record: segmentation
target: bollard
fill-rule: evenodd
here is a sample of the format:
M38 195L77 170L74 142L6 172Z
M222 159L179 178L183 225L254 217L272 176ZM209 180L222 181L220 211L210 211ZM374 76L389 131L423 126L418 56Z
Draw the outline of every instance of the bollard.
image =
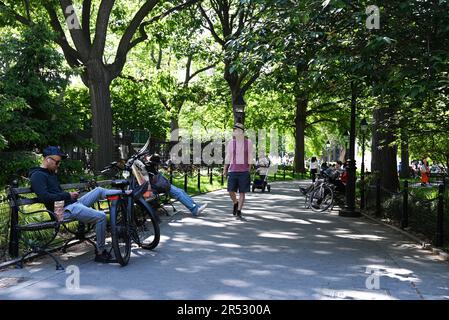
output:
M197 186L198 188L198 192L201 193L201 168L198 168L198 182Z
M187 176L187 172L185 172L184 179L184 191L187 192L187 181L188 177Z
M17 227L19 223L19 208L16 206L12 207L11 208L10 227L9 244L9 255L14 258L18 257L19 253L19 232ZM8 198L11 202L14 196L15 200L15 196L13 193L12 188L18 188L19 186L18 180L13 180L11 185L8 189Z
M221 172L221 186L225 185L224 184L224 177L223 170L225 169L222 169Z
M213 183L213 168L211 168L210 173L210 185L214 184Z
M401 228L403 229L408 227L408 180L404 181L403 198L403 207L401 219Z
M364 210L365 208L365 202L366 204L365 195L365 182L363 178L360 183L360 210Z
M382 212L381 207L381 180L379 179L377 179L376 184L376 213L375 211L376 217L380 217Z
M283 180L287 179L286 178L286 175L285 164L283 167Z
M435 245L439 247L442 247L444 242L443 231L444 233L444 193L445 187L444 189L444 184L440 184L439 186L438 195L437 217L437 227L435 237Z
M10 220L10 233L9 252L10 256L14 258L18 257L19 253L19 232L17 228L19 218L18 217L18 209L19 208L16 207L12 208L12 212Z
M169 176L170 184L173 184L173 172L172 167L170 167L169 172Z

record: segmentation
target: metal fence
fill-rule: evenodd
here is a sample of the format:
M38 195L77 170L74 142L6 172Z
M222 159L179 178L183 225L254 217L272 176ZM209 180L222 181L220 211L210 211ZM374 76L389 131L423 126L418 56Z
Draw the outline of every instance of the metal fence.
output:
M419 183L414 183L404 182L399 192L392 192L381 187L379 181L366 187L366 198L365 207L369 213L387 222L409 231L424 240L432 243L436 246L442 247L449 244L449 190L446 180L443 180L424 187Z
M8 250L9 233L10 221L10 211L8 202L6 198L6 196L0 196L0 261L4 260L7 256Z

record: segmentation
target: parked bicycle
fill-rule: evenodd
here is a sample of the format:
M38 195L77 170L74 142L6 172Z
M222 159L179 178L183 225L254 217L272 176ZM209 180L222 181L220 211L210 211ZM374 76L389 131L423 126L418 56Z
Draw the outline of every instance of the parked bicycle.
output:
M149 187L147 183L139 186L136 179L132 173L132 167L134 162L139 158L150 152L146 150L147 145L134 155L123 165L113 162L103 169L102 173L112 170L116 170L116 175L121 174L125 179L112 180L111 186L122 190L122 194L108 197L110 205L110 221L111 227L112 247L118 262L123 266L129 263L132 241L140 247L144 249L152 250L159 244L160 236L159 219L153 209L147 203L142 195L135 201L133 195L126 192L127 189L138 189L142 190L142 194Z
M316 212L322 212L330 209L331 211L336 201L338 204L343 203L343 194L339 191L337 189L336 185L331 182L329 175L325 171L321 171L321 172L317 180L308 187L306 188L300 187L300 191L305 197L305 201L304 203L306 208L309 208Z

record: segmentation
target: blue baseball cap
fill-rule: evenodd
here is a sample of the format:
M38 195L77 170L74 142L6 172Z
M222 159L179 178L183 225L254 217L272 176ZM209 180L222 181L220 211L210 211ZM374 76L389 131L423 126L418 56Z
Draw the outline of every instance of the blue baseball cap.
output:
M43 156L45 157L53 155L55 155L59 156L63 159L65 159L69 156L63 152L62 151L59 147L55 146L47 146L43 151Z

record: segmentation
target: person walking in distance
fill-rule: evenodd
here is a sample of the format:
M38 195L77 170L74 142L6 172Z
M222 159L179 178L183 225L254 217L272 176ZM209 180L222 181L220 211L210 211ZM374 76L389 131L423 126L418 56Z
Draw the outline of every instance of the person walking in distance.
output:
M430 184L430 170L427 159L425 158L424 158L420 167L421 179L421 184L422 186L426 186Z
M233 215L241 218L246 193L250 191L250 170L251 166L254 162L252 157L253 153L253 143L244 134L245 129L243 124L239 123L235 123L233 130L233 139L227 144L224 170L223 175L228 178L227 185L227 190L233 203ZM237 199L236 192L239 192L239 198Z
M312 181L313 182L317 181L316 180L316 176L318 171L318 162L316 157L314 155L311 159L310 164L310 170Z

